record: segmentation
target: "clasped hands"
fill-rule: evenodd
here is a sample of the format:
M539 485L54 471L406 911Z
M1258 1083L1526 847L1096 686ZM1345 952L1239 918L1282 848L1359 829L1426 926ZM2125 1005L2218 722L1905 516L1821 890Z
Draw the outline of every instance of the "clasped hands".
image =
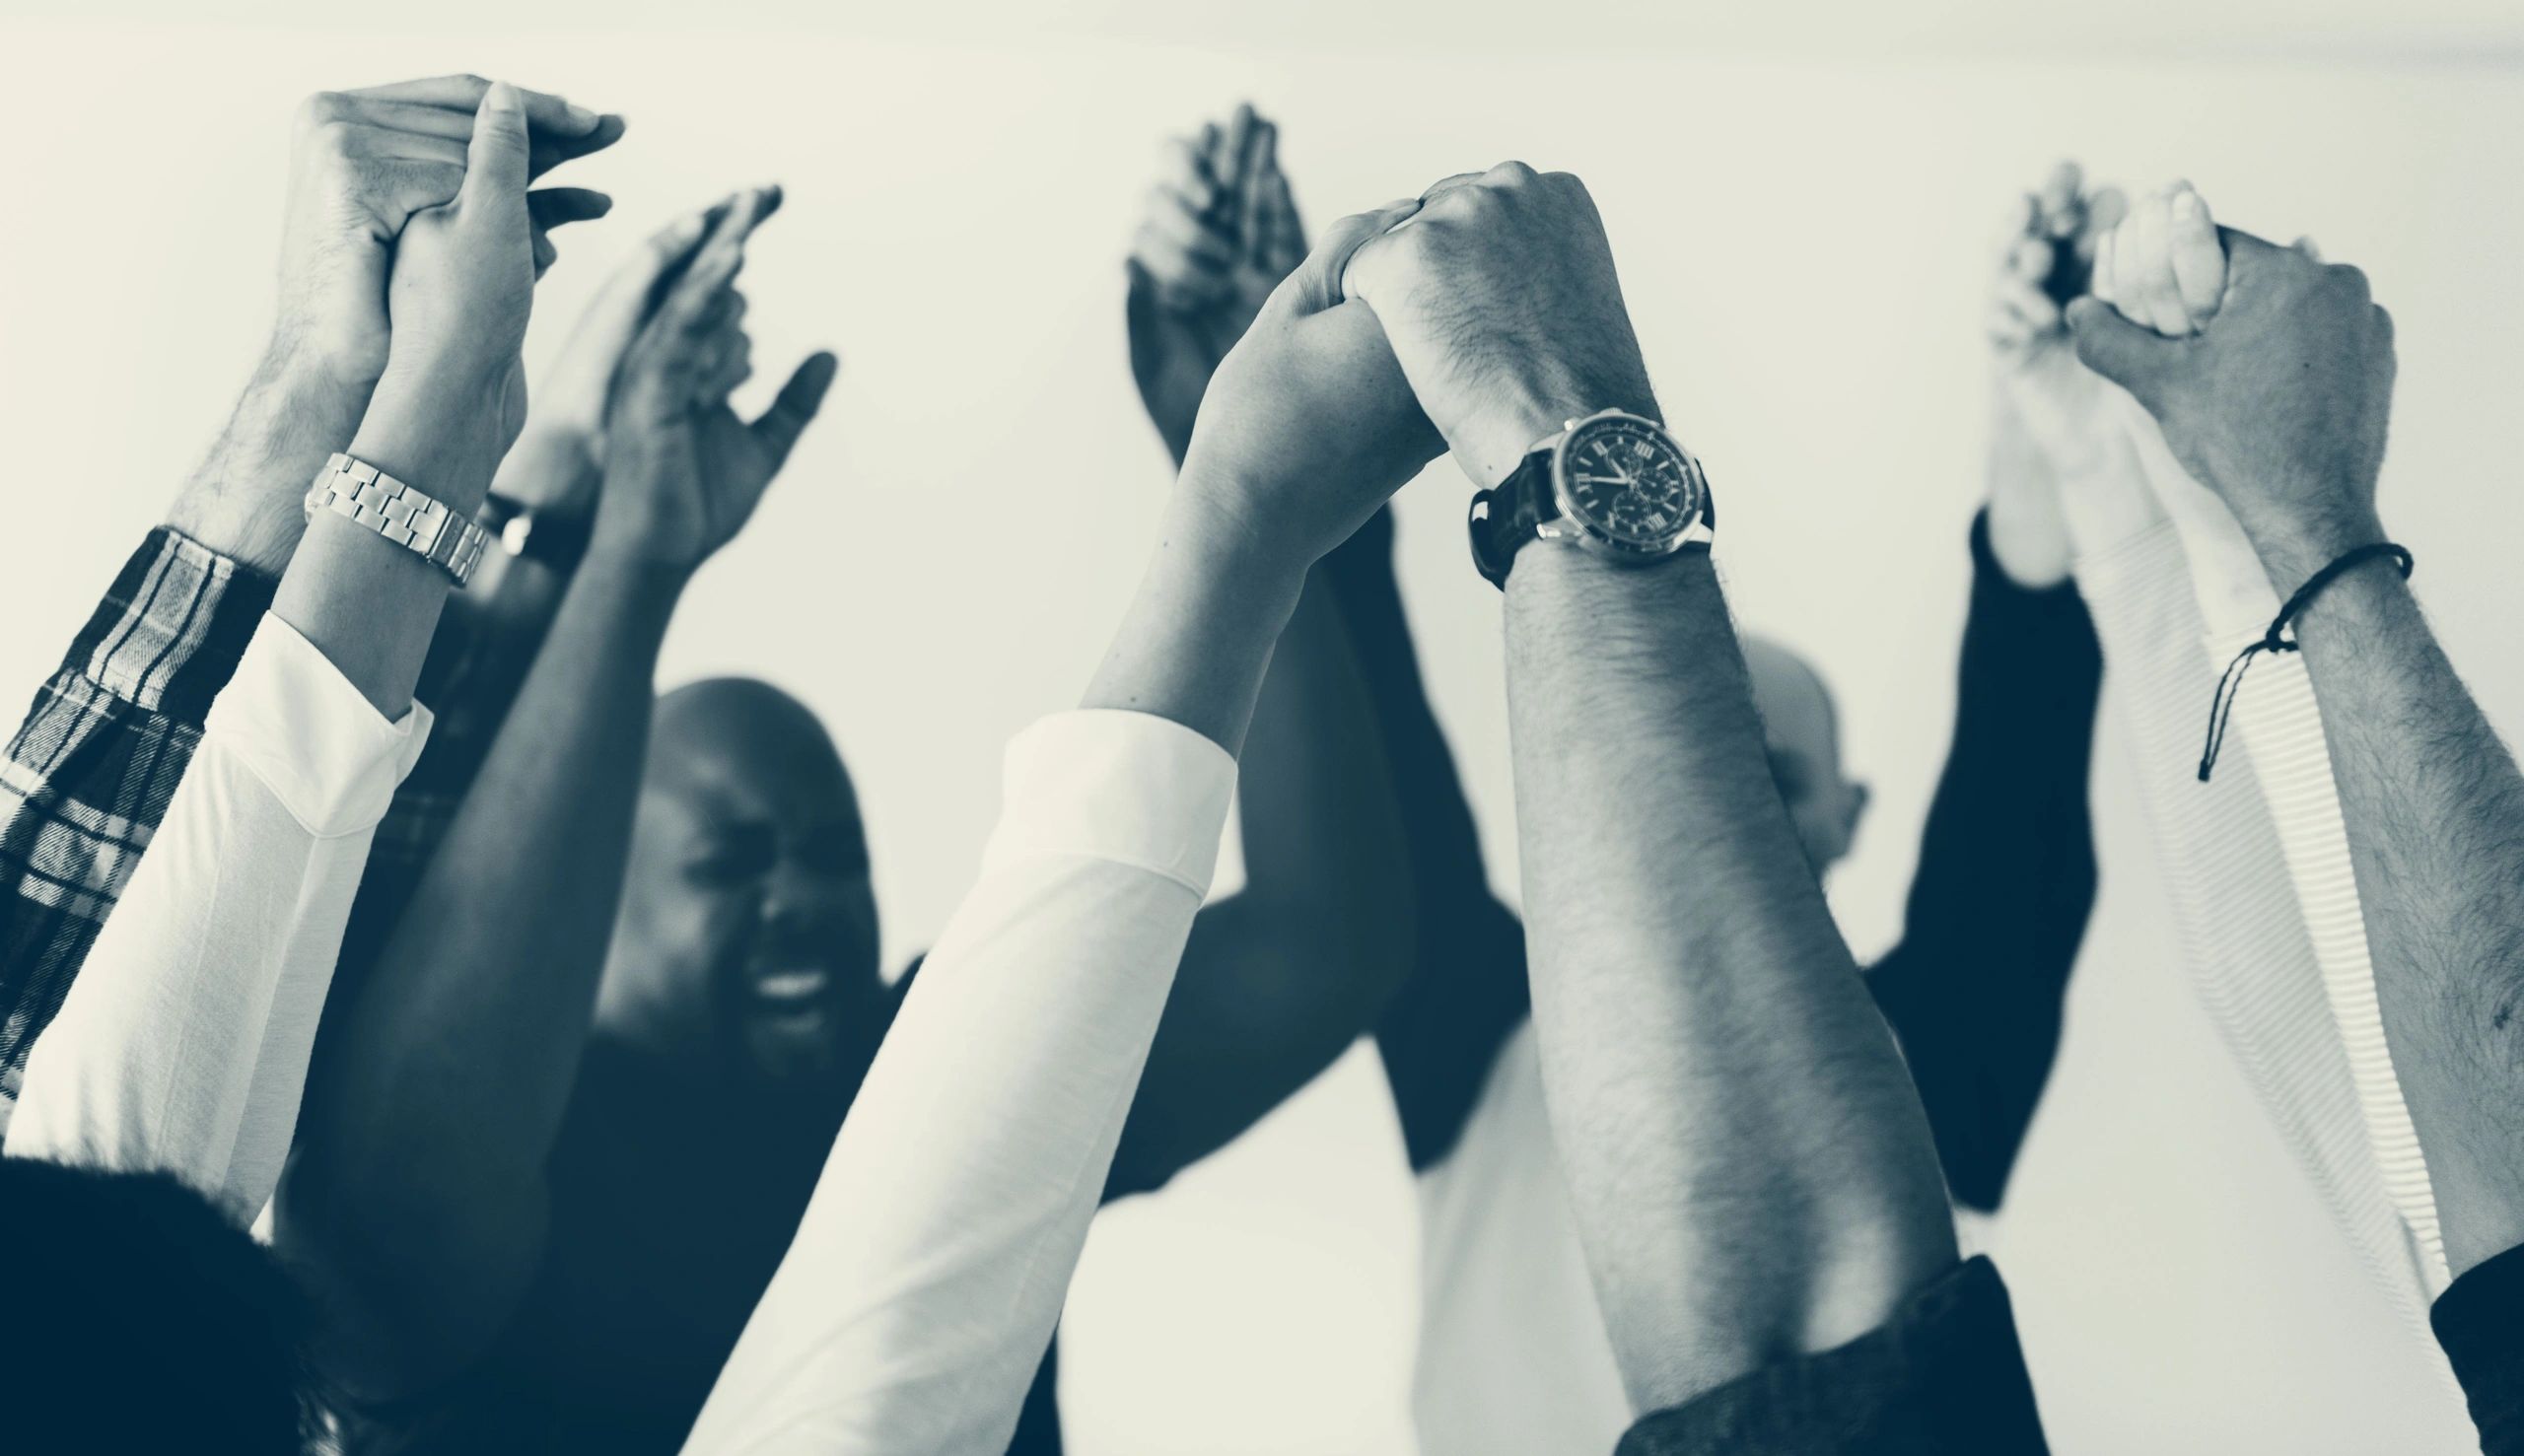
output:
M2357 268L2324 263L2306 243L2287 248L2216 223L2190 184L2178 182L2124 207L2115 192L2080 195L2074 170L2065 168L2031 203L2032 225L2002 264L1992 333L2015 405L2065 477L2105 431L2113 384L2147 412L2190 482L2157 479L2165 499L2141 505L2170 512L2194 541L2241 533L2282 597L2340 553L2383 538L2375 502L2395 369L2391 322ZM2092 261L2089 289L2061 309L2043 294L2052 251L2039 243L2044 221L2072 214L2083 222L2051 230ZM2081 487L2070 483L2068 505L2074 510Z
M1438 452L1449 450L1479 485L1494 486L1567 418L1614 407L1654 417L1657 409L1624 304L1600 217L1580 180L1512 163L1440 180L1421 195L1339 220L1272 293L1211 381L1192 434L1180 489L1245 548L1298 573L1341 543Z

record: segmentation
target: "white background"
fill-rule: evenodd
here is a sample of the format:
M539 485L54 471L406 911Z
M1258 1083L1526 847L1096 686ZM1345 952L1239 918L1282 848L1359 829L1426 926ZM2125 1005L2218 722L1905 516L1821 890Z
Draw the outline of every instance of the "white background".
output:
M454 6L417 36L347 28L332 5L276 6L253 29L21 14L0 31L13 84L0 90L0 679L29 692L215 428L252 359L268 301L290 104L303 93L462 68L511 77L629 115L627 141L566 176L617 194L614 219L564 233L528 353L539 362L605 268L654 223L738 183L779 178L791 195L748 268L758 359L769 377L817 344L844 357L837 393L747 535L696 583L668 648L666 676L760 671L804 694L832 725L865 795L892 963L928 942L967 879L994 810L1000 742L1082 687L1136 574L1167 470L1129 385L1120 321L1121 251L1160 135L1249 96L1284 119L1283 158L1314 222L1510 156L1586 176L1608 221L1662 400L1727 502L1721 559L1744 619L1810 652L1841 693L1851 755L1876 805L1833 899L1861 956L1890 943L1948 722L1967 520L1979 492L1987 372L1977 329L1996 215L2058 155L2141 185L2189 175L2225 220L2363 264L2397 318L2403 371L2385 506L2451 653L2509 735L2524 720L2519 477L2524 25L2494 4L2263 4L2212 14L2167 0L2051 15L1986 1L1912 9L1297 4L1255 15L1109 1L1057 19L1026 9L788 17L748 6L570 5L516 32L517 7ZM1994 1241L2011 1284L2055 1447L2065 1453L2460 1451L2469 1427L2350 1258L2226 1062L2180 976L2116 733L2105 733L2094 797L2105 879L2059 1072ZM1398 1137L1371 1063L1357 1054L1236 1148L1100 1222L1071 1303L1063 1397L1079 1454L1410 1451L1405 1403L1417 1255ZM1463 559L1461 475L1441 460L1402 501L1404 580L1437 703L1463 763L1501 887L1515 885L1495 596Z

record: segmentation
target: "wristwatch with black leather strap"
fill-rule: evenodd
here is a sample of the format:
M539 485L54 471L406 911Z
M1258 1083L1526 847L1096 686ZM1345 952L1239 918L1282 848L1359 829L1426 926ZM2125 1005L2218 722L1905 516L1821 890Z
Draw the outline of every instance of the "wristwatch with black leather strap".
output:
M373 530L448 571L459 590L471 576L490 537L473 520L453 513L441 502L348 453L334 452L313 481L304 502L309 517L325 510Z
M1517 552L1533 541L1561 542L1623 563L1647 563L1667 559L1689 550L1707 551L1714 537L1714 502L1700 463L1657 422L1616 409L1567 421L1562 431L1538 443L1506 481L1474 495L1468 520L1474 561L1484 577L1504 590Z
M543 563L565 573L575 567L587 550L592 533L592 510L531 505L495 493L488 495L476 519L511 557Z

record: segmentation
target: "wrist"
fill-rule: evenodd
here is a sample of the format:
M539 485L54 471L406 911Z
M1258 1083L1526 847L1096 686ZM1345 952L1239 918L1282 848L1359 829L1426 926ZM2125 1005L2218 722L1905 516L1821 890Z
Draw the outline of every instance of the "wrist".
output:
M675 522L657 513L633 510L626 501L607 499L597 512L590 531L581 570L596 568L686 579L696 572L710 553L694 550L698 529L689 522Z
M170 507L166 523L188 537L253 571L277 578L287 567L304 530L303 498L309 482L357 428L370 401L375 379L341 372L276 336L264 353L218 438Z
M541 426L531 420L503 457L494 477L493 491L504 498L540 513L574 513L586 510L596 496L600 474L588 436L577 429Z
M1566 648L1601 659L1640 654L1643 665L1668 669L1673 636L1704 617L1732 632L1710 553L1695 549L1649 563L1624 563L1560 543L1540 542L1519 551L1506 581L1510 633L1535 630L1564 639Z
M1569 421L1614 408L1663 424L1665 418L1645 379L1622 384L1589 384L1578 381L1516 381L1497 404L1475 415L1461 428L1448 434L1447 445L1468 476L1482 489L1494 488L1509 476L1542 442L1562 432Z
M507 443L502 439L500 390L463 378L399 376L390 367L377 387L347 452L405 482L467 518L478 509L500 464Z
M1230 472L1195 460L1182 471L1164 516L1161 550L1237 579L1255 582L1283 579L1302 581L1317 555L1270 520L1270 510L1257 504L1271 493Z
M2244 528L2274 590L2283 601L2324 567L2348 551L2388 539L2378 516L2369 508L2325 514L2307 513L2273 521L2244 521Z

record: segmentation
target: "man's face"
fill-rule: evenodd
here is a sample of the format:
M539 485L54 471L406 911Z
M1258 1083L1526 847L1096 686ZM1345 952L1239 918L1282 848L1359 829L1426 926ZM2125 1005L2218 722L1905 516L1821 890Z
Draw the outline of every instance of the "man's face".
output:
M1773 777L1812 868L1819 878L1849 852L1866 800L1865 787L1846 780L1840 758L1835 710L1826 688L1810 667L1788 651L1761 639L1747 639L1743 649L1755 699L1764 720L1766 741Z
M877 925L863 826L852 786L822 729L802 706L757 682L712 682L688 688L662 703L637 817L618 926L599 1000L598 1029L684 1062L698 1077L740 1085L814 1086L857 1075L883 1031L888 996L877 965Z

